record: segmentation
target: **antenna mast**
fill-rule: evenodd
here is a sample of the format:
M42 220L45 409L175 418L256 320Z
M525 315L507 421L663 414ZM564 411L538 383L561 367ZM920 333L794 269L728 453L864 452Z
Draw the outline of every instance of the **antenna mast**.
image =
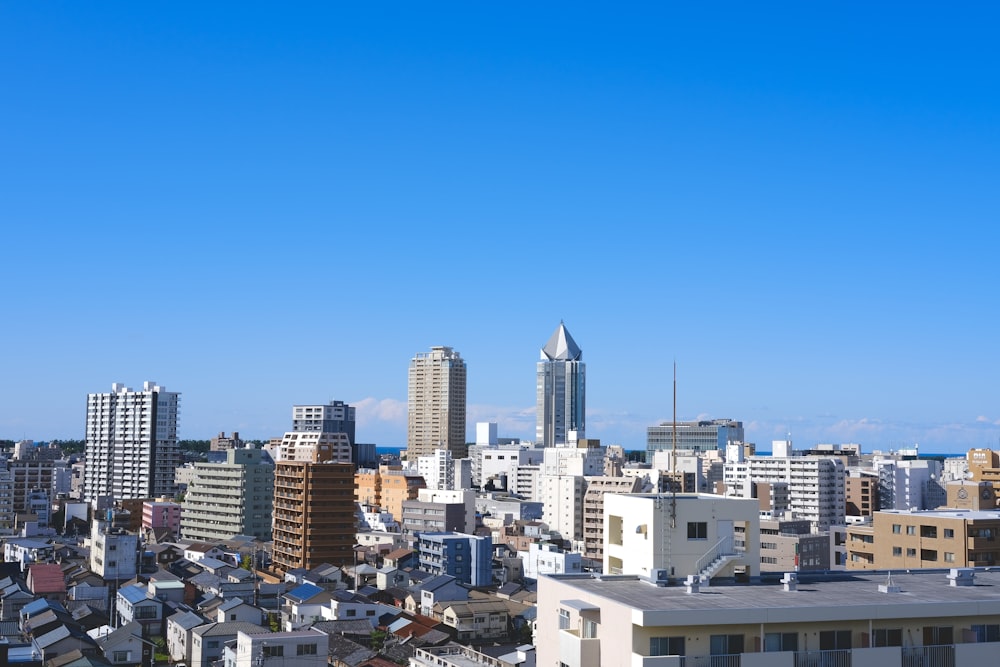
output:
M671 505L670 509L671 529L676 529L676 497L677 475L677 423L676 414L677 392L676 369L676 361L674 361L673 368L673 410L672 433L671 474Z

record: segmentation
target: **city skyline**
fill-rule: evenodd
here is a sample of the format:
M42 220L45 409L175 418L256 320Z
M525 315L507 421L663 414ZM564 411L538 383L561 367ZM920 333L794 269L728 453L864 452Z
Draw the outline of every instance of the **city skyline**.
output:
M0 210L4 222L0 383L0 439L83 439L86 394L154 379L182 395L178 438L203 440L229 430L251 440L285 433L289 407L342 400L357 408L357 440L387 446L406 444L407 364L415 351L450 345L468 362L467 435L476 421L497 421L500 436L534 439L537 348L560 319L587 352L587 437L644 450L646 428L672 416L672 365L677 362L677 419L734 419L761 448L789 436L797 444L857 442L867 451L913 447L947 454L1000 445L994 294L1000 272L989 251L998 243L1000 56L992 31L999 9L788 6L770 12L736 3L713 6L442 6L148 6L113 2L99 6L19 4L0 9L0 53L7 64Z

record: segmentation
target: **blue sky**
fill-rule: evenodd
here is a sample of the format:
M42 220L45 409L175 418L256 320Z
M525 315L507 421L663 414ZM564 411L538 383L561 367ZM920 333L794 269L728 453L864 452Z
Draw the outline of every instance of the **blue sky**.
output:
M860 442L866 451L919 445L923 451L960 452L971 446L1000 447L997 336L1000 66L994 6L838 3L589 5L576 3L116 3L0 3L0 207L3 263L0 374L0 438L82 438L86 394L151 379L182 393L181 437L205 439L222 430L265 439L290 428L291 405L344 399L358 407L358 439L387 446L404 444L408 359L434 345L452 345L468 362L469 422L498 420L501 435L534 437L534 362L561 318L583 350L588 372L588 436L643 449L646 426L671 417L671 364L678 362L678 418L738 418L761 448L790 433L795 443Z

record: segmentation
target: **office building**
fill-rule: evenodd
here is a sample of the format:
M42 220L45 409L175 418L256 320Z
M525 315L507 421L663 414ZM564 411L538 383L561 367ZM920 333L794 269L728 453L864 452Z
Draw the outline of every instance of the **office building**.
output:
M744 428L742 422L728 419L677 422L662 422L658 425L647 427L646 462L653 463L655 451L672 451L676 439L676 450L681 451L702 452L717 451L726 452L727 443L744 442Z
M146 381L141 391L134 391L118 383L113 384L111 392L89 394L87 401L84 494L83 499L96 505L98 499L112 497L116 500L173 496L175 492L174 473L180 462L177 433L180 393L167 391L156 383Z
M343 433L347 435L351 444L355 444L356 427L355 408L340 400L334 400L325 405L297 405L293 407L293 432L310 431L330 433Z
M274 466L263 461L261 450L248 448L226 450L226 463L199 462L194 465L195 472L184 499L180 523L181 539L197 542L210 542L228 539L237 535L253 536L263 541L271 540L274 485Z
M537 634L537 665L665 667L697 666L742 667L785 667L813 665L868 667L992 665L1000 648L1000 606L993 591L1000 585L1000 573L957 569L943 572L877 574L833 577L810 576L806 586L802 574L788 573L782 582L723 585L658 587L637 577L610 577L579 575L552 575L538 579Z
M545 448L566 445L573 433L580 438L585 436L586 375L582 352L562 322L542 349L536 368L536 442Z
M276 462L274 475L273 546L273 566L279 573L298 568L311 569L324 563L340 566L354 563L353 545L356 528L354 496L354 471L352 463L290 460Z
M467 454L465 435L466 427L466 364L458 352L449 347L434 346L429 353L417 354L410 362L408 378L408 422L406 459L415 462L418 457L431 455L437 449L447 449L456 458L465 458Z

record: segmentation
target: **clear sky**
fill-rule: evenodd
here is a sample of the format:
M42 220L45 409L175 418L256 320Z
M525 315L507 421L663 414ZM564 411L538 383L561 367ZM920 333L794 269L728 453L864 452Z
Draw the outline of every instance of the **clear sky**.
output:
M405 444L407 366L412 355L439 344L456 348L468 362L469 441L476 421L496 420L502 436L534 437L535 364L541 347L563 319L587 362L587 436L641 450L647 426L672 417L671 368L677 360L679 419L738 418L761 449L790 433L796 444L859 442L865 451L914 446L929 452L961 452L971 446L1000 447L998 324L1000 164L1000 45L996 4L853 3L340 3L68 2L0 3L0 309L0 438L82 438L86 394L151 380L182 394L181 437L199 439L234 430L249 438L276 437L291 426L291 405L344 400L358 407L358 440L388 446Z

